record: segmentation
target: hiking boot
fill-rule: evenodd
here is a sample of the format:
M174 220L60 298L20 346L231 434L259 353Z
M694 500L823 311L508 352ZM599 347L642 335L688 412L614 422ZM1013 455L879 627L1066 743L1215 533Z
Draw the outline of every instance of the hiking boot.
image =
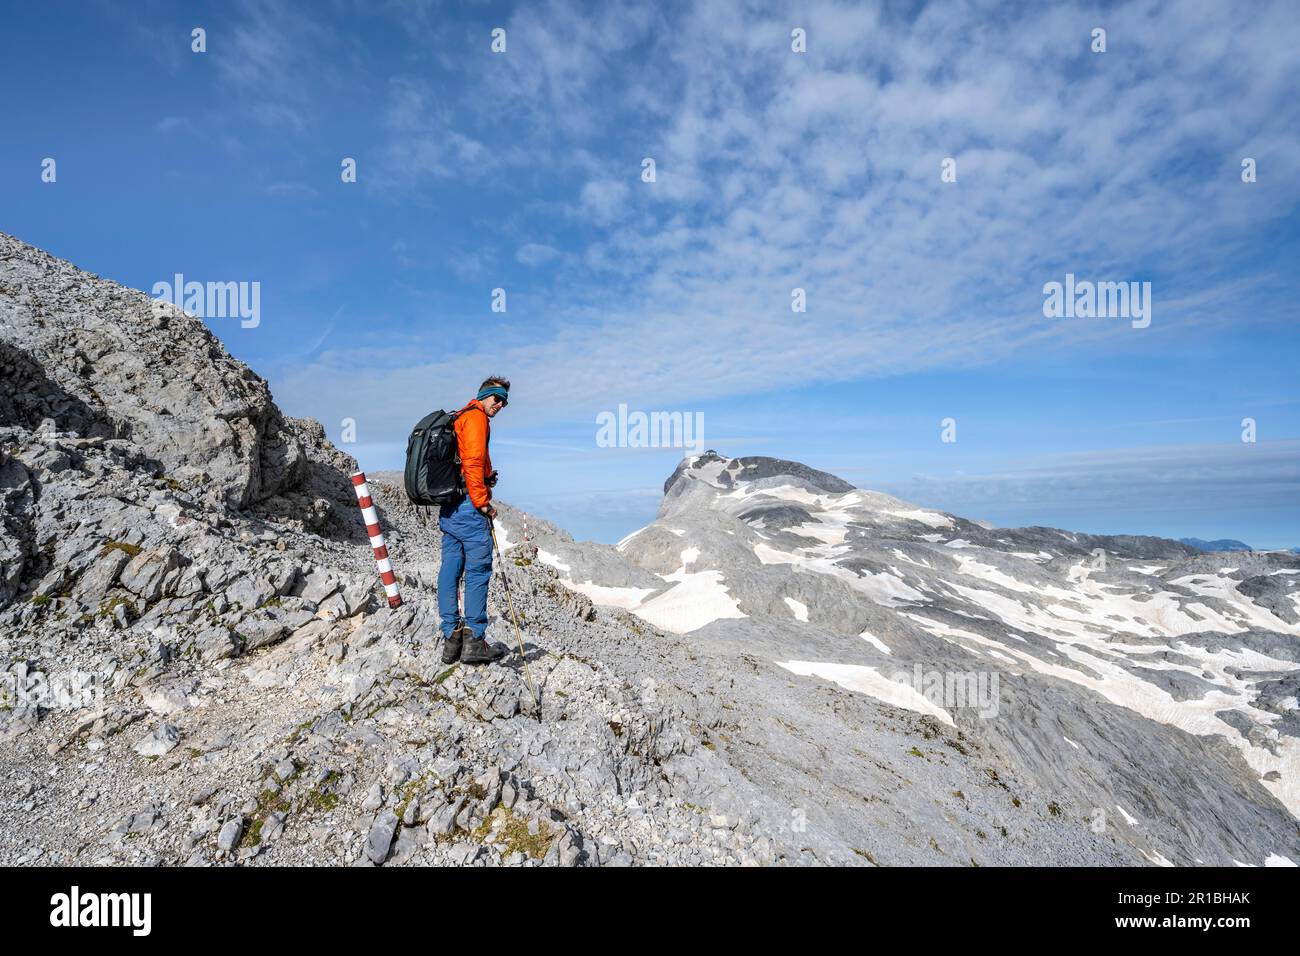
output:
M492 644L481 638L476 638L471 633L467 633L463 641L460 660L464 663L471 664L488 664L501 659L506 653L506 649L500 645Z
M441 659L444 664L454 664L460 659L465 638L472 638L472 631L462 622L453 631L451 635L444 638L444 644Z

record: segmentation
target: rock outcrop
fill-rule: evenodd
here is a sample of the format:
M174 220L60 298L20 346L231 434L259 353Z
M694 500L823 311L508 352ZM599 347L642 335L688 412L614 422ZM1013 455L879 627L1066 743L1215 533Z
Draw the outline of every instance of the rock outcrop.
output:
M266 382L230 355L202 321L140 292L98 279L57 258L0 233L0 375L6 380L4 419L35 429L47 418L55 429L92 437L129 439L161 472L184 487L194 487L231 508L242 508L300 484L305 466L304 450L272 401Z

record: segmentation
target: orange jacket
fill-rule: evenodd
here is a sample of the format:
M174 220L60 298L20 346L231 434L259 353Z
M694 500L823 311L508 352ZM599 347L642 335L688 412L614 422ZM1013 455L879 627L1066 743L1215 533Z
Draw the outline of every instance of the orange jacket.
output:
M466 490L475 508L481 508L491 500L491 489L486 486L486 479L493 471L488 451L490 436L489 418L482 403L477 398L468 403L456 419L454 425Z

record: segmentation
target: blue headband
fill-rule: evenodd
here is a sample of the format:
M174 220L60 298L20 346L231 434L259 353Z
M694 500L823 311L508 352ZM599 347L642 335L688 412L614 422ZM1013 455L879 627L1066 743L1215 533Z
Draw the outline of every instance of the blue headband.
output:
M492 396L498 397L504 402L508 401L508 391L504 388L500 386L483 387L477 394L476 399L481 401L487 397Z

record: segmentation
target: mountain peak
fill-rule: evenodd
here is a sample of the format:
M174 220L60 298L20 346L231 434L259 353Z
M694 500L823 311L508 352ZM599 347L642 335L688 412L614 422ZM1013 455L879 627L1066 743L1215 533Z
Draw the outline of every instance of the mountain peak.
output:
M853 485L834 475L812 468L799 462L764 456L728 458L711 449L700 455L684 458L664 484L664 495L668 497L679 482L687 480L701 481L717 489L730 490L740 483L775 478L787 478L811 491L833 494L847 493L856 490Z

